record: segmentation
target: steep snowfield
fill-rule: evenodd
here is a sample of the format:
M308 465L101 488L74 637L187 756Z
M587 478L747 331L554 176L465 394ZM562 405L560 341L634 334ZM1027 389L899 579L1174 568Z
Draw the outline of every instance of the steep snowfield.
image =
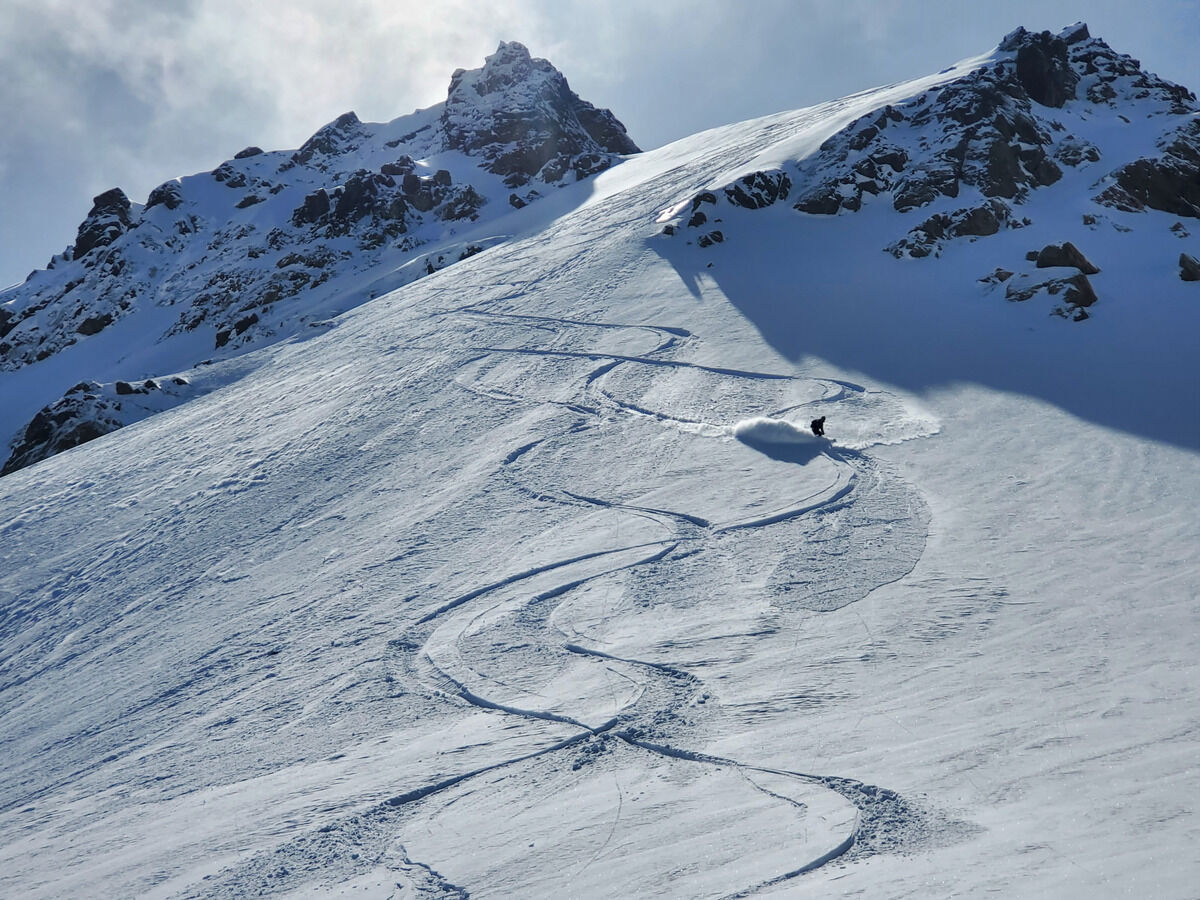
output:
M867 207L856 216L802 217L785 208L730 212L725 243L704 249L661 233L663 217L700 191L794 154L906 91L900 87L700 134L568 187L495 225L514 239L346 313L318 332L226 364L204 396L0 480L0 894L27 897L872 896L1192 896L1198 877L1200 655L1196 654L1200 479L1196 291L1140 252L1172 216L1118 212L1084 249L1104 267L1103 296L1089 322L1065 322L1037 299L1011 304L976 281L1006 256L1079 235L1070 177L1030 200L1031 227L954 245L938 260L895 259L881 248L930 213ZM821 414L833 444L737 440L734 425L760 416L803 426Z

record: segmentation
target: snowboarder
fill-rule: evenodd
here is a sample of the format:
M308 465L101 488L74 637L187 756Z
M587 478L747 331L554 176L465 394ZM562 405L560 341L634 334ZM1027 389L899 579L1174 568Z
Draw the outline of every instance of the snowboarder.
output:
M810 427L815 436L824 436L824 429L825 415L812 421Z

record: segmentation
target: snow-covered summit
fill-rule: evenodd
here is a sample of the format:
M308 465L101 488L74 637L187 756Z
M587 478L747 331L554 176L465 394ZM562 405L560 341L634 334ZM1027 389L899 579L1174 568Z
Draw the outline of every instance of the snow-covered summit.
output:
M503 41L481 69L454 72L440 122L450 147L486 158L489 170L504 177L507 185L517 188L539 174L542 181L558 181L571 170L581 179L609 167L618 155L640 152L613 113L582 100L570 89L564 76L546 60L532 58L524 44Z
M1140 62L1091 36L1085 23L1075 23L1058 34L1014 29L993 51L931 77L870 92L830 105L820 121L838 125L816 146L809 131L799 141L791 137L760 153L772 166L720 180L677 206L665 225L670 233L683 226L703 247L723 243L735 234L726 209L759 209L785 203L797 214L822 217L863 213L892 228L884 249L898 257L938 257L948 242L961 238L969 241L1028 226L1067 207L1079 209L1073 226L1055 237L1088 246L1090 233L1115 209L1130 212L1153 210L1183 218L1200 218L1200 108L1192 91L1142 70ZM1058 313L1076 320L1086 319L1097 295L1082 272L1083 285L1069 287ZM1022 275L1005 287L1009 299L1024 300L1044 289L1055 295L1064 289L1063 280ZM1027 260L1005 256L995 259L992 285L1006 282ZM1162 266L1175 265L1174 242L1165 240ZM1039 256L1040 246L1022 252Z
M556 69L515 42L502 44L480 69L455 72L446 102L382 124L364 123L351 111L320 128L295 152L247 148L209 172L169 181L152 190L144 205L132 203L118 187L97 196L72 245L21 285L0 294L0 371L13 372L35 366L50 370L19 398L0 405L0 444L42 411L33 434L20 434L8 471L77 442L78 435L107 431L119 416L97 421L90 411L98 398L86 391L62 394L71 384L145 381L290 336L383 292L471 256L503 238L489 224L539 199L545 192L588 178L638 149L615 116L580 99Z

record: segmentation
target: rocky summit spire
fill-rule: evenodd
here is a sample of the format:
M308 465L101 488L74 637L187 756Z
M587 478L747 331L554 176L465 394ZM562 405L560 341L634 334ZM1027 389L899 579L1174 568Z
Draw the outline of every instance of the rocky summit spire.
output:
M518 42L502 42L479 70L457 70L452 77L441 121L449 148L485 158L488 170L504 177L510 187L522 186L535 177L546 183L557 183L573 172L578 179L610 167L617 156L639 152L622 123L608 110L595 108L572 91L565 77L547 60L531 57L526 47Z

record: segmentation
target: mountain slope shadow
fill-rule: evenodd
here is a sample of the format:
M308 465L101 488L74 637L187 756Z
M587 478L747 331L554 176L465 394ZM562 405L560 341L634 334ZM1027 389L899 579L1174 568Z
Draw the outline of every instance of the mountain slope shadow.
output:
M681 240L655 236L647 244L674 267L685 284L701 282L709 294L715 289L747 319L779 354L798 363L814 357L918 394L964 383L1038 399L1092 423L1192 450L1200 450L1200 360L1195 353L1193 336L1200 327L1200 304L1140 296L1126 279L1124 296L1115 296L1086 323L1068 322L1030 303L1014 303L975 287L961 264L949 269L939 261L896 261L880 250L895 227L864 217L792 222L770 210L758 222L726 223L728 237L722 246L702 249Z

